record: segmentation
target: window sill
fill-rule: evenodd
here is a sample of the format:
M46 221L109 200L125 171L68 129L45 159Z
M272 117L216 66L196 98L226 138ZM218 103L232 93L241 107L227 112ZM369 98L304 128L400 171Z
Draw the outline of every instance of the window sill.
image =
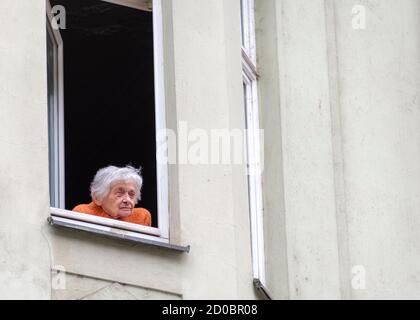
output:
M52 213L48 219L49 224L53 226L72 229L86 232L111 238L127 241L132 243L143 244L162 248L187 253L190 251L190 246L181 246L168 243L157 237L117 228L84 221L76 220L56 215Z

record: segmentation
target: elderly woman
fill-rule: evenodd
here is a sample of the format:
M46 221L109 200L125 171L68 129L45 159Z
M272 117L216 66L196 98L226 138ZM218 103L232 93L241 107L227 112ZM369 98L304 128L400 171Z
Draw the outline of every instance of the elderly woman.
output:
M134 208L141 196L141 189L143 180L140 174L140 171L130 166L122 167L109 166L99 170L96 174L92 182L90 187L92 202L89 204L82 204L77 206L72 210L79 212L106 218L116 219L127 222L150 226L151 224L151 215L148 210L141 208Z

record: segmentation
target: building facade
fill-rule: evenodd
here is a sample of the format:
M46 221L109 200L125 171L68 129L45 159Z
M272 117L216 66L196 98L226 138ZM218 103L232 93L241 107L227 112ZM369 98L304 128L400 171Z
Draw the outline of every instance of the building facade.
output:
M157 226L136 238L135 231L118 231L118 226L96 227L94 222L73 223L68 209L52 202L54 191L65 193L51 176L61 176L52 153L54 125L50 115L48 59L48 17L55 14L45 0L0 0L0 7L0 231L0 298L5 299L288 299L420 299L420 215L420 0L360 0L199 0L109 1L113 5L148 11L153 15L154 80L156 129L166 129L175 134L176 142L167 144L164 152L177 154L173 163L157 162ZM243 133L245 161L204 161L203 150L211 145L212 129ZM209 143L200 145L198 158L194 157L198 141ZM69 57L64 36L64 62ZM64 104L69 95L64 82ZM256 168L258 173L249 173L250 166Z

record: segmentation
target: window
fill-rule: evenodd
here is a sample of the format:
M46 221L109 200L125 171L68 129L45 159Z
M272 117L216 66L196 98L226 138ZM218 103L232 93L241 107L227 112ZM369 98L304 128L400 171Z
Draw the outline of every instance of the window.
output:
M51 4L47 2L48 113L51 216L56 224L100 233L117 232L114 228L119 228L123 238L141 238L165 243L169 243L168 174L167 166L156 162L156 132L166 127L163 69L163 46L161 0L130 1L126 0L51 0ZM148 227L69 211L76 205L90 202L89 185L97 170L108 165L123 166L127 164L142 168L143 184L141 205L152 213L152 227ZM55 5L65 9L66 28L55 30L51 24Z
M264 247L263 224L263 211L262 182L261 178L262 170L260 141L259 112L258 103L257 82L258 78L256 62L256 45L254 15L254 0L240 0L241 14L241 30L242 52L243 82L244 101L246 118L247 140L248 180L249 201L251 229L251 242L253 265L253 270L254 282L266 285L265 274L265 258Z

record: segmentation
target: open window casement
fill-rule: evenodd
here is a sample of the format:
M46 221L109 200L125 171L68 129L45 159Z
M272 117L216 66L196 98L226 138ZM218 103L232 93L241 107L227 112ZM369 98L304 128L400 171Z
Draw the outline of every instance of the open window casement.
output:
M72 111L68 104L64 105L64 82L65 82L63 53L66 47L66 39L60 34L60 30L54 29L52 22L54 17L53 8L49 0L47 0L47 48L48 70L48 116L49 138L50 197L51 213L49 220L51 224L102 234L109 236L154 244L158 244L182 251L188 251L188 248L170 244L169 233L168 169L167 164L157 163L155 153L151 154L155 162L156 196L157 209L155 215L158 225L154 227L143 226L116 220L70 211L66 202L66 148L65 143L72 137L64 137L66 122L64 115ZM102 2L138 10L151 12L152 17L153 43L151 47L153 51L150 55L154 61L149 63L154 68L151 82L154 87L153 93L154 105L154 124L153 128L155 139L154 143L158 143L156 133L166 128L166 120L164 86L163 39L163 26L161 0L102 0ZM84 185L79 188L85 188L88 193L89 185ZM64 54L65 60L69 58L69 54Z
M48 106L49 150L50 201L51 207L56 207L65 208L64 158L64 88L63 75L64 71L63 62L63 41L59 30L54 27L54 19L50 2L46 1L47 15L47 60Z

